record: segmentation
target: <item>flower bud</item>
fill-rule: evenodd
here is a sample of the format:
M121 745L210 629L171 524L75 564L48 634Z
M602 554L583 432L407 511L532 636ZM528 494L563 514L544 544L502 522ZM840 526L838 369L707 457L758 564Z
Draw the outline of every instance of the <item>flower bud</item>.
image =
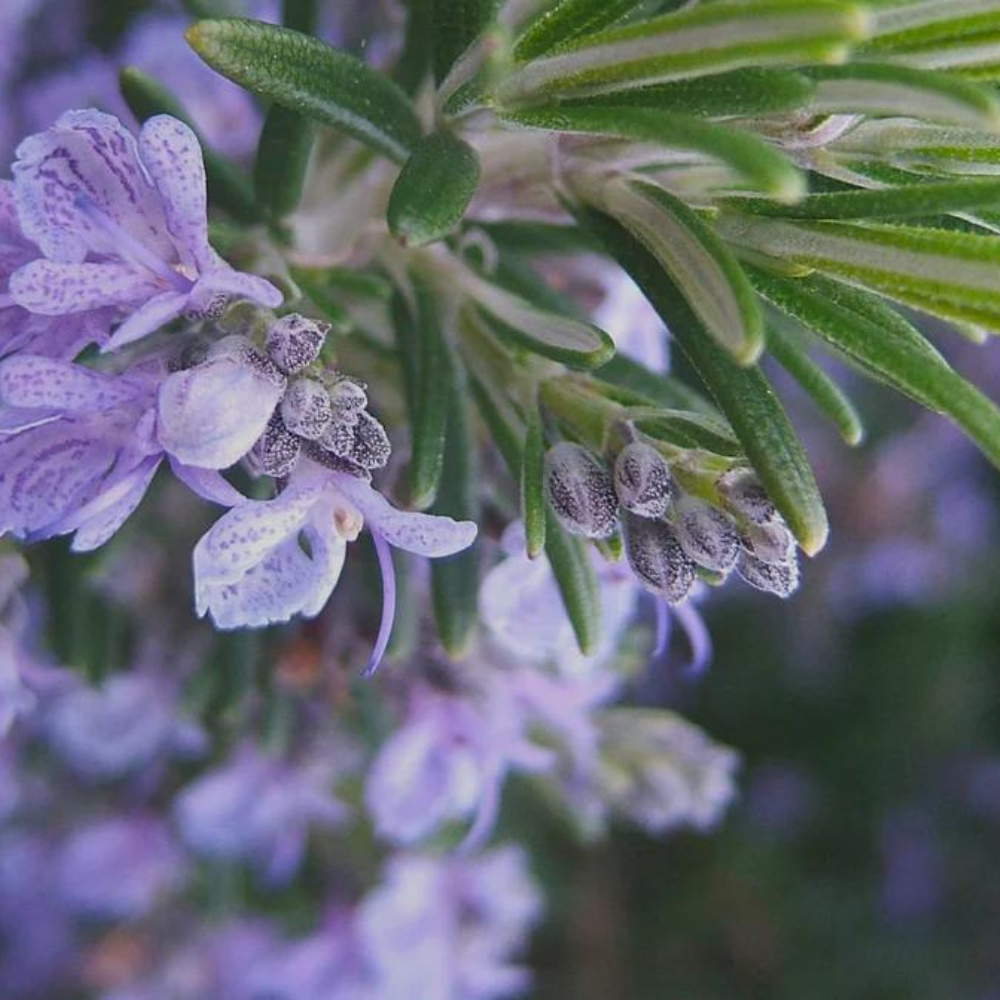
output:
M725 572L731 569L736 562L740 551L739 536L733 519L708 503L686 496L677 506L677 516L674 525L679 542L689 557L699 565L711 570Z
M625 550L630 566L642 585L648 590L661 596L671 603L679 603L687 596L695 580L695 564L682 549L672 528L666 521L652 520L628 513L624 517Z
M230 334L211 344L206 356L207 361L223 358L231 359L265 379L273 385L284 387L286 383L285 376L269 357L258 351L247 337L239 334Z
M765 524L777 518L776 508L755 473L751 469L737 467L726 472L716 481L716 485L727 506L736 513L752 523Z
M329 324L318 322L301 315L293 313L285 316L276 321L268 331L266 339L266 349L270 357L280 370L288 374L295 373L309 365L318 357L330 327Z
M642 442L632 442L620 451L615 462L614 475L615 492L622 507L635 514L650 518L662 518L674 493L674 485L667 463L656 449Z
M784 563L794 557L794 538L784 524L778 520L769 524L758 524L750 523L742 533L740 540L745 551L766 563Z
M584 446L562 441L545 454L544 480L548 499L561 524L570 532L592 538L606 538L614 531L618 513L618 504L611 478L600 462Z
M328 391L332 406L334 410L346 413L362 410L366 407L368 402L364 385L349 377L338 377L329 387Z
M286 428L295 435L311 440L319 440L330 424L333 416L333 410L330 398L325 387L318 381L307 378L297 378L290 382L281 403L281 414Z
M759 590L774 594L785 599L797 590L799 580L798 562L794 554L789 561L781 563L768 563L747 552L742 552L736 565L737 573L746 583Z
M357 419L353 429L353 442L349 452L345 457L367 470L382 468L387 464L391 453L391 444L383 427L379 421L366 411L362 410L357 413Z
M292 471L299 457L301 444L299 438L289 432L279 414L274 413L265 431L255 444L249 455L251 463L259 472L278 478L286 476Z

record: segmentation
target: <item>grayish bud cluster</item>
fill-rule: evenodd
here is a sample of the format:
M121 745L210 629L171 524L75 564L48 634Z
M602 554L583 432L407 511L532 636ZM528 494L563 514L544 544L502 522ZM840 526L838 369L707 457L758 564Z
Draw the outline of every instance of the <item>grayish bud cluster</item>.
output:
M654 446L638 439L625 445L616 455L611 475L602 461L582 445L562 441L547 452L545 462L545 485L548 501L561 524L570 532L594 539L609 538L621 525L627 561L642 586L673 604L685 600L699 574L712 582L723 582L732 570L753 587L787 597L798 587L797 555L793 537L754 472L742 466L728 471L715 482L719 497L715 502L683 492L678 486L664 457Z
M255 354L278 375L286 386L282 399L266 430L251 451L250 463L261 472L278 477L287 476L302 453L328 467L368 479L371 471L386 466L391 453L389 438L380 422L367 411L367 395L363 384L343 374L320 372L314 364L320 355L329 326L296 314L291 314L276 321L268 331L266 339L267 355ZM224 345L235 338L226 337L212 349L236 351L236 344Z

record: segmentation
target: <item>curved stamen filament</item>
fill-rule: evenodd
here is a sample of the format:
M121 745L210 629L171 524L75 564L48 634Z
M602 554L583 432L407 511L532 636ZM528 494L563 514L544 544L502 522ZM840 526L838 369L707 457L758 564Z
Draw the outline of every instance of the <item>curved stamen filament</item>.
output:
M364 675L371 676L379 665L388 645L394 623L396 604L396 581L391 549L388 543L378 531L372 529L371 533L378 559L382 579L383 593L383 606L379 632Z

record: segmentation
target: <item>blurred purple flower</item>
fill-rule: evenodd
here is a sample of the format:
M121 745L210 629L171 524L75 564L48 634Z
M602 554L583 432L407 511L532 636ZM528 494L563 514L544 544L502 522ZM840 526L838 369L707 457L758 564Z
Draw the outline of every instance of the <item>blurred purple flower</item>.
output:
M10 276L10 299L29 311L55 317L111 306L128 314L104 349L119 347L147 335L186 312L205 314L230 296L246 297L272 308L281 304L282 294L264 279L234 271L208 244L205 178L200 145L191 130L180 121L163 115L149 119L141 129L138 143L116 118L96 111L72 111L62 115L53 127L22 141L14 167L15 200L24 236L36 243L45 257L22 266Z
M518 848L504 847L471 859L410 855L395 856L386 866L383 882L361 902L358 916L363 942L377 982L373 995L381 1000L492 1000L524 993L530 982L529 972L513 963L541 913L541 898L528 872L524 855Z
M378 834L400 844L411 844L439 830L446 823L475 817L466 845L477 845L492 831L500 801L502 783L510 770L539 771L552 763L552 754L527 739L527 720L499 683L491 687L490 697L476 700L470 694L443 692L421 684L411 692L406 720L382 746L368 776L365 799Z
M50 743L68 767L86 777L100 780L117 779L165 762L172 756L188 757L201 753L205 747L205 734L198 725L179 714L177 689L172 680L148 668L126 673L113 674L95 689L80 682L56 697L45 713L45 730Z
M339 825L348 817L348 811L333 795L332 789L337 773L337 761L328 755L292 762L272 756L251 743L243 743L222 766L194 781L181 792L175 803L175 814L183 841L194 851L212 859L251 864L268 884L281 884L293 876L301 864L310 826L331 828Z
M146 914L160 898L180 887L185 875L184 860L162 820L150 815L124 815L97 820L72 831L61 847L55 860L56 891L71 911L78 914L110 920L134 920Z
M31 355L18 355L0 363L0 533L10 532L19 539L34 541L74 532L73 550L86 552L101 545L116 532L140 502L162 458L162 450L153 437L153 398L162 374L156 362L135 367L116 377L80 366Z

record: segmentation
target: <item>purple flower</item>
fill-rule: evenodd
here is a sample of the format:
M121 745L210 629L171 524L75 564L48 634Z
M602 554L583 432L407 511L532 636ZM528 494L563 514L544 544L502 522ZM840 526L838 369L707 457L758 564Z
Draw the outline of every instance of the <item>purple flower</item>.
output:
M117 348L152 332L184 313L207 314L228 296L245 297L274 308L283 301L279 291L261 278L236 272L214 252L207 240L207 202L201 149L191 129L170 116L156 116L144 124L137 140L111 115L85 110L67 112L49 129L22 141L13 169L16 204L23 234L37 245L45 257L19 267L10 278L9 293L14 302L32 312L55 317L113 306L126 317L104 349Z
M90 343L101 343L106 340L114 312L109 309L90 310L70 316L46 316L34 314L14 304L6 290L11 275L14 271L38 257L39 249L22 235L14 201L14 188L12 182L0 179L0 357L20 351L67 360L71 359Z
M528 741L526 719L500 682L489 689L489 697L474 698L473 693L446 693L423 685L412 691L407 719L382 747L371 769L366 788L366 805L380 835L401 844L411 844L439 830L444 823L475 817L464 846L480 843L492 830L499 807L502 782L509 770L539 771L551 764L551 754Z
M208 773L184 789L175 802L175 814L183 840L197 853L216 859L247 862L256 867L267 883L283 883L293 876L302 861L310 826L335 827L344 821L348 812L332 794L336 762L327 755L293 763L271 756L247 742L220 768Z
M390 859L381 885L363 900L358 917L366 950L376 977L374 995L383 1000L491 1000L523 993L531 981L528 972L512 962L540 916L541 900L530 877L522 851L507 846L472 859L403 855Z
M76 365L33 355L18 355L0 364L0 533L10 532L19 539L32 541L75 532L73 547L77 552L95 549L113 535L137 506L153 478L163 454L153 435L155 389L162 376L157 362L138 366L116 377Z
M364 524L372 532L383 573L384 593L383 621L369 669L378 663L388 641L394 612L395 588L389 544L428 557L448 556L471 545L477 528L472 522L456 522L449 518L401 511L393 507L365 481L350 474L331 471L302 458L282 493L271 501L246 501L233 506L197 543L194 554L195 592L198 615L210 612L218 628L254 627L287 620L298 613L313 617L323 608L339 577L348 541L354 541Z
M49 741L66 764L79 774L96 779L116 779L162 762L172 756L184 757L198 754L204 747L205 735L197 725L178 714L176 686L168 679L147 668L113 675L95 689L79 683L58 696L46 712L45 727Z
M164 823L154 816L137 815L101 819L73 831L59 851L55 860L56 891L72 911L85 915L114 920L135 919L147 913L162 896L179 887L185 874L183 857L173 842Z

